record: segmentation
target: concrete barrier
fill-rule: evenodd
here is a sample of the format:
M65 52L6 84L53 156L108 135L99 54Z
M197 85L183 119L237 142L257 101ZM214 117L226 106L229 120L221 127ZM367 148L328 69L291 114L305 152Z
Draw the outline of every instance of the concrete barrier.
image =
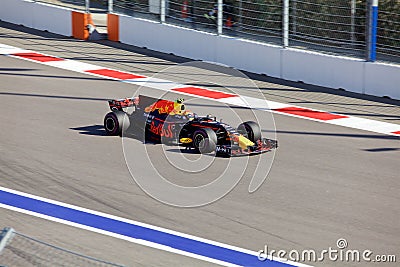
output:
M1 20L28 27L43 30L67 36L72 36L71 23L71 10L69 9L30 1L18 0L1 0L0 17Z
M360 59L328 55L321 54L314 52L288 48L282 50L282 70L280 78L293 81L301 81L305 83L328 87L336 89L343 89L359 93L364 93L364 61Z
M158 51L167 53L171 53L196 60L201 60L222 63L239 69L276 76L280 76L280 47L224 36L220 36L210 33L206 33L195 30L167 24L161 24L157 22L120 15L120 26L119 39L121 42L147 48Z
M265 74L276 77L280 77L281 69L281 47L251 41L224 36L214 36L217 40L215 50L216 57L214 61L228 65L235 68L251 72Z
M38 3L37 3L32 6L34 7L33 12L33 28L41 30L46 30L50 32L55 33L66 36L72 36L72 31L71 26L72 22L71 13L71 9L59 7Z
M158 51L195 59L211 61L215 61L216 36L212 34L184 28L172 25L161 24L157 22L141 19L137 19L127 16L120 15L120 26L119 38L121 42L147 48Z
M34 25L33 20L33 11L35 3L31 1L13 0L1 0L0 17L1 20L20 25L24 25L24 26L33 28Z
M374 63L366 62L365 65L365 94L379 96L388 96L395 99L400 99L400 67L399 65L380 63Z

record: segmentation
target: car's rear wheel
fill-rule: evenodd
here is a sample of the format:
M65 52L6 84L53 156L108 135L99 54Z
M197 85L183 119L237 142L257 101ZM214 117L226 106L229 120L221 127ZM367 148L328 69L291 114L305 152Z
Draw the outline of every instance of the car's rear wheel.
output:
M210 153L215 151L217 142L217 137L214 131L208 128L202 128L197 130L196 130L193 135L193 147L199 152L203 154L206 153Z
M248 139L253 142L255 142L261 139L262 135L261 136L261 131L260 127L257 122L251 121L241 123L237 128L237 131Z
M104 121L104 127L107 135L118 135L122 136L123 132L128 128L130 124L129 119L126 113L122 111L112 111L114 112L110 112L105 116Z

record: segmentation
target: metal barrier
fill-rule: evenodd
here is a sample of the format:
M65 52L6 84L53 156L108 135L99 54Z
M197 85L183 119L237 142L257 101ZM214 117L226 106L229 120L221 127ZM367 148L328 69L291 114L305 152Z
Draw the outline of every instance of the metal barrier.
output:
M113 2L113 12L120 13L136 17L160 21L160 12L161 10L160 5L161 1L159 0L119 0Z
M165 15L166 19L166 22L178 25L185 27L196 29L204 31L217 33L217 20L218 16L217 11L217 4L208 0L169 0L167 6Z
M378 59L389 61L393 61L393 57L400 58L400 1L391 1L388 0L384 1L379 1L379 8L377 30L377 55Z
M237 35L243 38L253 39L259 41L264 41L281 44L282 33L283 7L283 0L276 1L266 0L267 1L257 0L234 0L231 7L224 10L224 22L227 30L223 33L229 35Z
M107 266L122 267L122 265L115 264L81 254L55 246L20 233L11 228L4 228L2 232L0 232L0 264L3 266L69 266Z
M315 50L319 50L328 52L341 53L359 57L365 56L366 46L366 10L367 6L364 1L357 1L353 0L349 1L337 0L326 1L290 0L289 35L289 44Z

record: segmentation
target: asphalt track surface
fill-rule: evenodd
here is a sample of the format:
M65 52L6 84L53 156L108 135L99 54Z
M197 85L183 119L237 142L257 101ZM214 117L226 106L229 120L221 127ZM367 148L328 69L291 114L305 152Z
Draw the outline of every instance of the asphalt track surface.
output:
M310 249L321 250L334 247L338 238L346 238L351 249L370 249L376 254L399 254L400 240L399 156L400 146L398 138L335 126L281 115L274 115L280 146L276 153L272 168L265 183L254 193L248 194L250 177L246 175L228 195L214 203L199 208L179 208L166 205L151 198L135 184L126 166L120 137L105 137L101 124L108 107L105 99L133 95L137 88L128 84L111 81L2 56L0 60L1 89L0 108L1 133L0 160L1 186L122 217L257 251L267 245L272 249ZM130 266L211 266L209 263L133 244L128 242L2 209L0 213L0 226L8 226L39 239L96 257ZM106 43L88 43L31 31L27 33L3 24L0 41L3 43L54 55L72 58L118 69L149 75L177 63L166 59L185 60L146 51L134 48L130 51L111 47ZM315 108L325 101L324 110L338 112L342 109L354 115L399 123L399 109L395 102L372 99L359 99L339 94L331 95L328 89L307 89L268 82L256 82L270 87L271 100L285 102L291 97L304 98L295 100ZM166 174L175 179L177 183L198 184L201 177L176 177L174 170L167 169ZM226 112L227 108L208 101L200 103L213 113ZM216 168L203 173L202 177L211 177L227 159L217 159ZM163 146L147 145L153 158ZM345 264L326 261L312 265L344 266ZM143 144L132 139L132 145L140 150ZM235 113L247 116L242 109L234 109ZM156 92L149 89L147 93L153 96ZM269 129L264 129L264 134L270 135ZM382 263L374 265L396 266Z

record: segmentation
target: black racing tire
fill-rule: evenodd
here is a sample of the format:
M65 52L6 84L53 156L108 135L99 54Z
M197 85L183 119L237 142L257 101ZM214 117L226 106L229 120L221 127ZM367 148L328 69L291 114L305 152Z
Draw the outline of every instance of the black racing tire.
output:
M196 130L195 130L193 134L193 146L196 150L202 154L214 152L216 149L217 141L217 137L216 133L212 130L208 128L200 128Z
M237 128L237 131L251 141L254 142L261 140L262 136L261 133L261 129L257 122L251 121L241 123Z
M114 112L110 112L105 116L104 121L104 127L107 135L115 136L117 135L122 136L123 134L130 125L130 122L128 117L126 113L122 111L112 111Z

